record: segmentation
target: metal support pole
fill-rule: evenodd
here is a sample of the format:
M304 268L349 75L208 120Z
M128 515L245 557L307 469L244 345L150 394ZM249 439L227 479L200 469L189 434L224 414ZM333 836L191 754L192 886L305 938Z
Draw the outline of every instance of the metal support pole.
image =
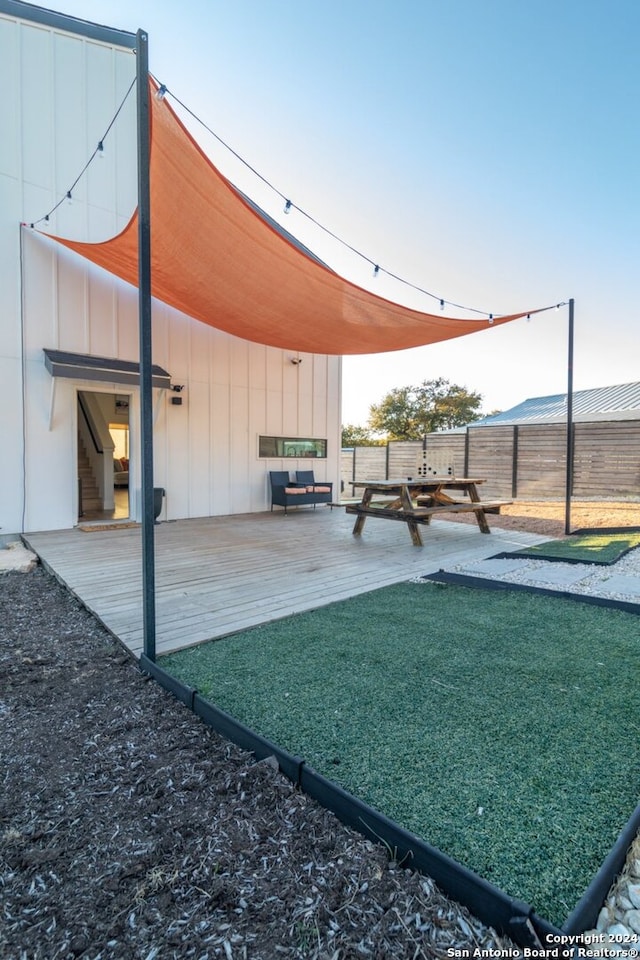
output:
M141 483L142 489L142 577L143 599L143 650L149 660L155 661L156 640L153 475L152 347L151 314L151 252L149 164L150 156L150 113L148 71L148 33L138 29L136 41L137 65L137 135L138 157L138 257L140 382Z
M513 426L512 455L511 482L511 498L515 500L518 495L518 457L519 429L517 424Z
M574 341L574 298L569 299L568 341L568 365L567 408L567 435L566 458L566 485L565 508L565 535L569 535L571 531L571 501L573 478L574 445L573 440L574 431L573 424L573 363Z

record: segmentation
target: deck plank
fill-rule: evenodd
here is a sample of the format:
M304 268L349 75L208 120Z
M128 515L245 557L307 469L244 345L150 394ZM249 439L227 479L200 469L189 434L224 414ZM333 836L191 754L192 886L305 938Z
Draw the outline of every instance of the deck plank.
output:
M156 591L156 646L158 655L255 626L466 561L528 546L546 539L533 534L499 530L483 537L476 526L437 520L430 525L421 548L412 545L403 526L374 519L360 537L351 536L352 520L343 510L299 510L283 514L270 513L167 522L155 527ZM141 533L139 527L88 533L78 529L25 534L23 539L49 569L138 657L142 651Z

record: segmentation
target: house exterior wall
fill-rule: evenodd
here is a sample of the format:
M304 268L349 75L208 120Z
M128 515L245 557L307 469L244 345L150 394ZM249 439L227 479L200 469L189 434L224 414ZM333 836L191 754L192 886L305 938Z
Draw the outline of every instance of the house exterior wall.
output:
M86 30L77 21L33 22L30 10L8 0L0 0L0 111L0 374L8 399L0 412L4 486L0 509L0 534L72 527L77 521L77 392L82 389L130 396L130 501L134 518L140 518L139 388L119 384L52 378L44 366L43 348L138 361L138 291L20 223L39 219L65 196L105 132L135 76L135 55L120 36L110 43L109 31ZM328 457L313 463L318 478L339 481L341 361L336 357L303 354L303 364L291 365L289 352L236 339L153 301L153 362L168 370L174 383L185 387L180 394L154 390L154 485L166 488L164 520L268 510L268 470L309 467L309 461L259 459L259 434L327 438ZM135 95L129 96L105 142L104 158L96 158L72 191L72 204L63 202L51 217L47 231L90 241L105 240L124 227L135 210L137 189ZM172 395L183 399L180 406L171 404Z

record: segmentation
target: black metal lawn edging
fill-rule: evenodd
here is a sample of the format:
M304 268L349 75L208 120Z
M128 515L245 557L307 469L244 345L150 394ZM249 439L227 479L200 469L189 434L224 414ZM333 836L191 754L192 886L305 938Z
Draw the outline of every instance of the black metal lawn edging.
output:
M489 559L505 559L510 558L539 560L543 561L602 566L612 566L633 550L637 549L637 545L626 548L619 553L613 559L604 561L595 559L571 557L561 557L556 555L531 552L530 548L512 551L503 551L490 557ZM610 535L640 532L640 527L608 527L606 528L582 528L571 531L570 538L583 535L606 534Z
M397 862L430 877L444 893L466 907L481 921L520 946L532 949L561 944L566 936L580 933L592 926L608 889L599 875L561 929L535 914L531 906L514 898L393 821L319 773L302 758L295 756L258 734L201 696L196 689L183 683L143 654L139 658L140 670L154 679L218 733L254 755L258 760L274 756L282 773L300 789L370 841L383 844ZM629 839L625 848L616 853L615 864L626 856ZM613 850L623 845L620 839ZM640 807L637 812L640 822Z
M571 531L571 536L601 534L619 534L640 532L640 526L622 526L618 527L608 527L582 528L576 529Z
M607 566L612 566L616 563L624 556L637 547L631 547L626 550L622 551L612 560L601 560L572 557L566 557L554 556L550 554L534 553L525 550L519 551L504 551L494 555L487 559L520 559L535 560L546 562L580 565Z
M436 573L423 575L422 579L447 585L453 585L488 590L522 592L531 594L558 598L590 605L619 610L640 616L640 604L629 601L625 601L583 594L577 594L567 591L563 591L498 580L482 577L475 577L462 574L450 573L442 570ZM501 556L512 557L512 553Z

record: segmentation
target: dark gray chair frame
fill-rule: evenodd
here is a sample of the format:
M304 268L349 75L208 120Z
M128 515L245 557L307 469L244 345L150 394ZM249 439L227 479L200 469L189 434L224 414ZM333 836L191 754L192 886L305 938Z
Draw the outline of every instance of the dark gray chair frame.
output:
M285 492L286 488L303 488L316 483L313 478L313 471L297 471L295 481L291 481L288 471L269 471L269 477L271 492L271 512L275 505L282 506L286 514L288 507L296 506L304 506L322 504L330 504L332 500L332 483L322 483L317 485L331 487L331 492L310 492L291 494ZM311 480L300 479L300 475L311 474Z
M296 470L296 482L307 486L330 487L330 493L319 494L322 496L328 496L329 498L328 502L332 502L333 496L333 483L325 481L315 481L314 470Z

